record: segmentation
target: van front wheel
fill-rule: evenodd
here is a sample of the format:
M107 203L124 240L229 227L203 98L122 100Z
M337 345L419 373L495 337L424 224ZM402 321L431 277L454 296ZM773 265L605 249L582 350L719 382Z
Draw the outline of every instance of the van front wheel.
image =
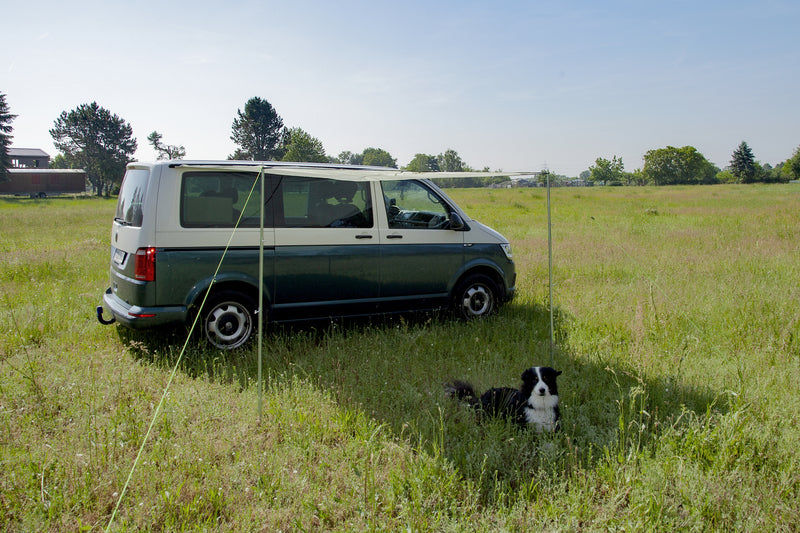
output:
M205 337L208 342L217 348L225 350L235 349L243 345L251 338L254 328L255 306L250 298L242 293L231 291L224 291L210 297L206 303L206 310L203 315L203 328Z
M454 292L453 303L453 309L459 317L466 319L478 318L490 315L497 309L499 291L494 281L488 276L481 274L473 274L464 279L457 287Z

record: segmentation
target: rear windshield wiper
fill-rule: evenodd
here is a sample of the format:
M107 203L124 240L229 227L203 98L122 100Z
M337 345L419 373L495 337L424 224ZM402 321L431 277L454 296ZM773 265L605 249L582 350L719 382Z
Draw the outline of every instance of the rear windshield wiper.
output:
M129 226L132 224L131 223L122 218L118 217L116 217L115 216L114 221L121 225L125 226Z

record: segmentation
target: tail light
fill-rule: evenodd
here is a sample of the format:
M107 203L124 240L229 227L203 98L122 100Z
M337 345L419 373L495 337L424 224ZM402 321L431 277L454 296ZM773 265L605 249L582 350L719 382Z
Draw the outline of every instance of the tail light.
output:
M136 252L135 256L134 275L135 279L143 281L155 281L155 272L156 250L154 247L148 247L146 248L139 248Z

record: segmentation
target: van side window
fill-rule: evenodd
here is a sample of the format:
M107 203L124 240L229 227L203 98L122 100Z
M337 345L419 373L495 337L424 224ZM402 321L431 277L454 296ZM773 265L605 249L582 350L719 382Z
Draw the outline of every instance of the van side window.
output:
M421 183L414 181L381 181L389 228L396 229L446 229L450 227L450 210L441 198Z
M260 223L260 185L254 183L258 176L258 173L234 172L184 172L181 185L181 226L199 228L208 227L234 227L238 221L240 227L258 227ZM265 226L272 226L272 210L268 207L265 211ZM269 185L266 190L270 190Z
M327 179L295 177L280 177L281 185L275 199L276 227L331 228L371 228L373 224L372 207L369 182L361 182Z

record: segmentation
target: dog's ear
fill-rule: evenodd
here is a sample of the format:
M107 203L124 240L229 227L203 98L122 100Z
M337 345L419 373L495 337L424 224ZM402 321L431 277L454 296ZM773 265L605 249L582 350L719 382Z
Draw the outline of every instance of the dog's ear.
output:
M522 374L521 378L523 382L529 382L533 380L535 376L535 370L534 368L530 368L526 370Z
M555 376L560 376L562 373L562 371L555 371Z

